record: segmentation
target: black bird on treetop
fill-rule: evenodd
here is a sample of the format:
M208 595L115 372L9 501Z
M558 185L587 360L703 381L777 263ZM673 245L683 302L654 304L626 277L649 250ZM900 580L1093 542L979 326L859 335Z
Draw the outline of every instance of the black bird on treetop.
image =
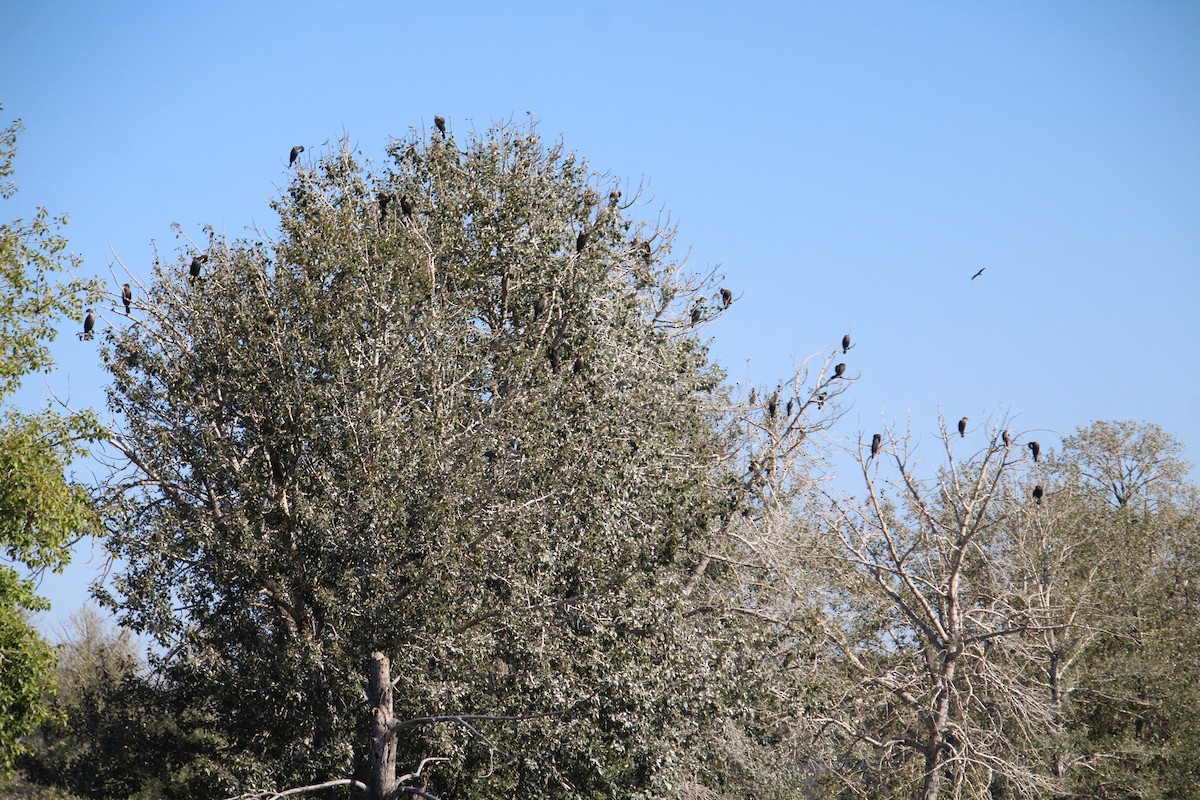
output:
M294 165L295 162L299 156L305 149L304 147L299 145L293 147L290 152L289 164L289 168Z
M415 209L415 206L411 198L408 194L403 194L400 199L402 211L405 217L411 217Z
M691 312L691 320L692 324L697 324L701 321L702 317L702 310L700 305L696 305Z
M582 253L588 242L588 234L586 230L579 233L576 242L576 249L577 253Z
M982 268L972 276L971 280L973 280L981 276L986 268Z
M846 370L846 363L838 363L835 367L835 373L834 377L838 378L842 377Z
M534 320L538 319L545 312L548 302L547 294L544 291L535 302L534 307Z
M733 300L733 295L732 291L723 287L720 290L723 306L726 310L729 308Z
M92 309L88 309L84 322L83 332L85 338L91 338L95 322L94 314Z
M1008 448L1011 444L1011 437L1010 433L1007 429L1002 432L1002 438L1005 448Z
M192 260L190 266L190 274L192 278L197 278L200 276L202 265L208 260L208 256L206 255L195 256Z
M768 402L768 413L771 418L775 418L777 411L777 397L773 395Z
M847 353L851 343L851 338L849 334L845 334L842 341L843 354Z
M786 416L790 418L792 414L795 400L794 398L787 400L786 409Z
M965 433L967 425L968 419L965 415L958 423L958 432L960 433L960 437L965 437Z
M609 200L611 205L616 206L619 202L621 197L621 193L619 190L615 190L609 194Z
M444 136L446 133L446 121L443 117L439 116L434 116L434 122L436 127L440 133Z
M131 286L128 282L123 285L122 296L122 301L124 305L126 315L130 315L132 300L132 291Z
M381 222L385 220L386 216L387 205L392 201L393 196L390 192L382 191L377 194L379 206Z
M881 448L881 443L882 439L881 434L877 433L873 435L871 447L870 457L875 457Z
M1040 505L1042 498L1044 494L1043 488L1039 485L1035 485L1033 492L1033 497L1036 503Z
M1027 445L1031 451L1035 462L1037 464L1040 452L1040 444L1036 441L1031 441Z

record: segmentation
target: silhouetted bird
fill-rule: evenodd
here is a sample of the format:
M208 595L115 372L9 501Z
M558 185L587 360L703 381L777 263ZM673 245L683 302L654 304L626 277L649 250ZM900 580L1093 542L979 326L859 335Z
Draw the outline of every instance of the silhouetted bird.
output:
M202 266L208 259L208 255L200 255L193 258L190 265L190 276L197 279L200 275Z
M1044 494L1043 488L1039 485L1035 485L1032 495L1036 503L1040 505L1042 499Z
M823 409L824 404L826 400L826 393L819 393L817 399L818 409Z
M582 354L577 354L576 358L573 365L573 373L578 374L583 371L584 365Z
M553 373L558 375L560 368L560 359L557 347L553 347L548 352L548 357L550 361Z
M702 308L698 305L692 309L691 316L691 320L692 324L696 324L700 322L702 318Z
M849 334L846 334L842 340L843 354L847 353L851 343L851 338Z
M973 280L981 276L986 268L982 268L972 276L971 280Z
M577 253L582 253L588 242L588 234L586 230L579 233L576 242L576 249Z
M1002 441L1006 449L1011 445L1011 437L1010 433L1007 429L1002 432Z
M390 192L382 191L377 194L380 213L380 218L381 222L385 220L386 216L387 206L393 200L393 196Z
M262 318L264 323L268 325L272 324L277 320L277 315L275 311L269 308L265 313Z
M548 302L547 294L544 291L535 302L534 307L534 320L538 319L545 312Z
M609 194L609 200L611 205L616 206L619 202L621 197L621 193L619 190L615 190Z
M840 363L835 366L835 373L834 377L839 378L843 376L846 370L846 363Z
M729 308L733 300L733 295L732 291L726 288L720 288L720 295L722 299L723 306L725 309Z
M877 433L873 435L870 456L875 457L881 448L881 443L882 439L881 434Z
M786 406L785 412L789 419L792 414L795 400L793 399L788 399Z
M437 129L443 136L446 134L446 121L443 117L439 116L434 116L434 122Z
M964 416L958 423L958 432L960 433L960 437L965 437L965 433L967 425L968 418Z
M84 338L92 339L93 333L92 333L95 323L95 317L92 309L87 309L87 313L83 325Z
M122 301L124 305L126 315L130 315L132 300L132 291L130 283L123 284L122 297Z
M768 402L768 413L771 418L775 418L777 411L777 398L773 395Z
M411 217L415 209L415 206L411 198L407 193L401 196L400 200L402 211L405 217Z
M653 253L651 246L648 242L642 242L639 248L641 255L646 263L650 263L652 259Z
M1027 446L1031 450L1035 463L1037 463L1039 458L1040 450L1040 444L1036 441L1030 441Z
M302 146L294 146L290 152L289 164L289 168L294 165L295 162L299 156L306 149Z

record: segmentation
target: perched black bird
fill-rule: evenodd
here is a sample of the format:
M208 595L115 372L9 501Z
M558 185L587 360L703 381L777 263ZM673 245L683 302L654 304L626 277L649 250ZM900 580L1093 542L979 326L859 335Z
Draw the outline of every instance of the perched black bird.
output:
M535 302L534 307L534 320L540 318L547 308L548 300L547 294L544 291Z
M649 242L641 242L639 249L644 261L647 263L651 262L653 256L653 252Z
M405 217L411 217L415 209L415 205L408 193L401 196L400 200L402 211Z
M573 365L573 373L578 374L582 372L584 367L584 362L581 354L578 353Z
M92 332L95 324L95 317L92 309L88 309L84 321L84 325L83 329L84 337L89 339L93 336Z
M967 425L968 418L964 416L958 423L958 432L960 433L960 437L965 437L965 433Z
M130 315L132 300L132 291L130 283L123 284L122 295L122 301L124 305L126 315Z
M1031 450L1035 463L1037 463L1039 458L1040 450L1040 444L1036 441L1030 441L1027 446Z
M882 436L877 433L873 435L870 456L875 457L881 448Z
M616 206L619 202L621 197L621 193L619 190L615 190L609 194L609 199L611 206Z
M697 305L692 309L691 316L691 320L692 324L697 324L701 321L702 317L702 311L701 306Z
M380 213L380 219L382 223L386 218L387 205L393 200L393 196L390 192L382 191L377 194Z
M272 309L268 309L262 318L263 322L269 325L274 324L277 318L276 312Z
M304 152L305 148L299 145L293 147L290 152L289 167L293 166L298 157L299 157L300 153Z
M1043 488L1039 485L1035 485L1032 495L1036 503L1040 505L1042 499L1044 495Z
M582 253L588 242L588 234L586 230L579 233L576 242L576 249L577 253Z
M732 291L723 287L720 290L720 295L722 299L723 307L728 310L733 300L733 295Z
M839 378L843 376L846 370L846 363L839 363L835 366L834 373L835 371L834 377Z
M849 334L845 334L842 340L843 354L847 353L851 343L851 338Z
M786 405L785 414L790 418L792 414L794 406L795 398L788 400Z
M443 117L439 116L434 116L434 122L437 129L443 136L446 134L446 121Z
M200 275L202 266L208 259L207 254L193 257L190 266L190 276L197 279Z
M768 413L771 418L775 418L777 411L777 396L773 396L769 399L767 409L768 409Z
M1010 433L1007 429L1002 432L1002 441L1006 449L1011 445L1011 437Z
M560 357L557 347L553 347L548 352L548 357L550 361L553 373L558 374L560 370Z
M823 409L824 404L826 400L826 393L819 393L817 399L818 409Z
M972 276L971 280L973 280L981 276L986 268L982 268Z

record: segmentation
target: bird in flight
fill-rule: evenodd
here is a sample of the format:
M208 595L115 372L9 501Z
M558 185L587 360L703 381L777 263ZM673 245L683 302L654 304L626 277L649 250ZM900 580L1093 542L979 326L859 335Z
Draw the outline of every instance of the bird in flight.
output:
M976 272L972 277L971 280L973 280L981 276L986 268L982 268Z

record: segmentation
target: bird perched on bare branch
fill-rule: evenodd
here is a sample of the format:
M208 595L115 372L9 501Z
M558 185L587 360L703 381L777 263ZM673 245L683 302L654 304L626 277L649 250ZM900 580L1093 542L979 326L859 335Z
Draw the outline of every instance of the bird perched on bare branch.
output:
M981 276L986 268L982 268L974 274L971 279L972 280L973 280Z
M202 265L208 260L208 256L205 254L193 257L190 266L190 276L193 278L198 278L201 273Z
M851 344L851 338L849 334L845 334L842 341L843 354L847 353L849 348Z
M1035 485L1032 495L1036 503L1040 505L1042 499L1044 495L1043 488L1039 485Z
M299 156L306 149L302 146L297 145L291 148L289 162L289 168L293 166Z
M768 405L767 407L768 413L771 418L775 418L777 411L777 395L773 395L768 401Z
M122 291L122 300L127 317L130 314L132 301L132 291L130 283L124 283Z
M578 374L582 372L584 367L584 362L581 353L577 355L573 365L573 374Z
M588 231L581 231L578 236L576 242L576 252L581 253L587 245L588 241Z
M846 363L839 363L835 366L834 373L835 371L834 378L841 378L844 374L846 370Z
M877 433L873 435L871 447L870 456L872 458L876 456L881 448L882 439L881 434Z
M535 302L533 311L535 320L541 317L541 316L546 310L548 303L548 295L543 291Z
M1011 436L1009 430L1005 429L1002 433L1002 440L1005 448L1007 449L1011 444Z
M434 123L438 131L445 137L446 131L446 121L443 117L439 116L434 116Z
M960 433L960 437L965 437L965 433L968 421L968 419L965 415L958 423L958 432Z
M639 250L644 261L648 264L652 261L653 251L649 242L644 241L639 244Z
M794 406L795 400L796 399L792 398L787 401L785 410L786 416L790 418L792 414Z
M621 190L615 190L610 193L609 197L610 205L616 207L619 202L622 195Z
M697 324L701 321L702 317L702 309L700 305L696 305L691 312L691 324Z
M823 407L827 397L825 393L820 393L817 397L817 401L818 409L823 409Z
M92 309L87 309L87 313L83 323L83 338L90 339L93 337L93 330L95 323L95 317Z
M388 204L393 200L393 196L390 192L384 191L380 191L377 196L378 200L380 215L380 221L383 222L386 218L386 212Z
M406 218L411 216L415 209L415 205L409 194L403 194L400 199L402 212Z
M732 291L723 287L720 290L720 295L722 299L723 308L728 309L733 301L733 295Z
M1031 452L1035 463L1037 463L1039 458L1040 450L1040 444L1036 441L1031 441L1027 445Z

